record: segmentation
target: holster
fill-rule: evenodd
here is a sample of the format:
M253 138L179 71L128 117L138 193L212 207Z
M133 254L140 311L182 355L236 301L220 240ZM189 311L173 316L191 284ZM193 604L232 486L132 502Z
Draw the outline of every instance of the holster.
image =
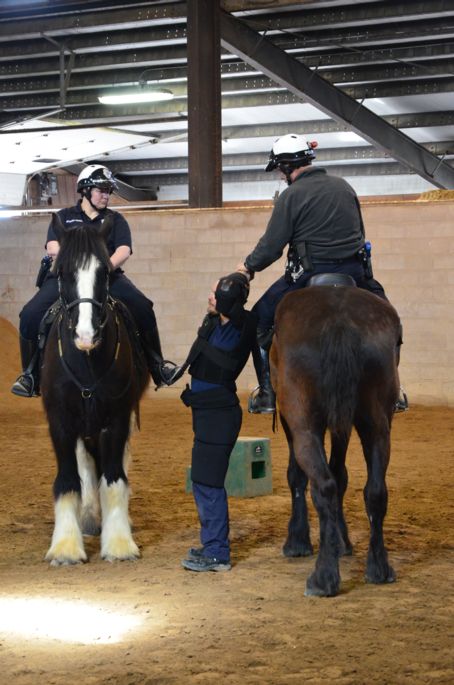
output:
M36 287L41 288L41 287L45 280L49 271L50 271L53 261L51 255L46 255L42 258L39 270L37 275L36 284L35 282Z

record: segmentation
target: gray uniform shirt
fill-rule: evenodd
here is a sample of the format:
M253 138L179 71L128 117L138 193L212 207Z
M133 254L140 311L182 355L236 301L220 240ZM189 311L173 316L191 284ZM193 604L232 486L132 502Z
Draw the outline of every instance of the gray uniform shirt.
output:
M308 253L313 263L347 258L352 256L364 245L364 231L358 198L352 187L342 178L328 175L323 167L309 167L278 198L266 230L254 249L246 258L245 265L251 271L261 271L280 258L286 245L296 245L305 242Z

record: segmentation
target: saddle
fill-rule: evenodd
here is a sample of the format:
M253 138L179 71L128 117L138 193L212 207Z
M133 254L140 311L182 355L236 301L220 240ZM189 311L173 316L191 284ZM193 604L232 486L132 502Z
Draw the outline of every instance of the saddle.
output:
M335 287L344 286L352 286L356 287L356 283L352 276L348 274L342 273L320 273L312 276L307 283L307 287L314 286L331 286Z

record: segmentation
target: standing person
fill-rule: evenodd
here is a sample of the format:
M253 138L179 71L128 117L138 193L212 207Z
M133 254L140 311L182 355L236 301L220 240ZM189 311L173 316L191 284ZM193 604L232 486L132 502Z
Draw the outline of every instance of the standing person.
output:
M342 178L329 175L323 167L312 167L316 142L308 143L301 135L287 134L276 140L271 151L269 161L265 171L279 170L289 186L278 198L265 232L251 253L237 266L237 270L252 279L255 272L264 269L281 257L284 249L288 244L287 262L284 276L280 278L266 291L253 308L258 317L258 351L253 357L259 385L249 399L249 411L253 413L271 413L275 411L275 397L270 378L269 353L273 332L275 309L286 293L305 287L311 276L321 273L343 273L352 276L358 286L386 299L383 287L373 277L370 255L370 244L365 241L365 232L358 198L352 187ZM407 396L402 392L396 407L400 412L408 408Z
M153 380L158 387L166 383L166 379L174 370L174 365L164 362L162 354L157 324L152 302L127 278L121 268L132 254L132 244L131 233L128 223L120 213L107 208L111 193L117 188L117 184L110 170L102 165L93 164L88 166L78 175L77 190L81 197L76 206L60 210L58 214L64 226L68 229L76 227L82 223L92 225L95 229L100 227L107 215L113 218L113 225L107 243L110 258L113 268L109 278L109 290L112 297L121 301L128 307L138 328L142 345ZM59 296L57 274L50 270L43 276L39 291L35 295L23 308L20 314L20 347L23 371L13 385L10 392L25 397L39 396L39 367L38 336L41 319ZM46 246L49 267L57 255L60 246L50 224L47 235Z
M187 366L192 377L191 383L181 395L181 400L192 409L194 437L191 472L193 494L201 526L200 536L201 548L190 548L182 564L185 569L198 572L230 570L229 518L227 494L224 485L230 455L240 431L242 420L242 412L237 394L235 381L245 365L256 339L257 320L255 315L243 308L249 293L249 283L247 277L237 272L220 279L209 296L207 313L186 361L171 382L181 376Z

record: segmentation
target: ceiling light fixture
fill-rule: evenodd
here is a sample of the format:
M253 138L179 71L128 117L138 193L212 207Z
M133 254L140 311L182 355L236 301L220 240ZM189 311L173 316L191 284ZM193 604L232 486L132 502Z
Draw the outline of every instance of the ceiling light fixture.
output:
M138 87L118 88L100 95L98 99L101 104L112 105L135 104L164 101L172 99L174 96L170 90L162 88L153 87L139 81Z

